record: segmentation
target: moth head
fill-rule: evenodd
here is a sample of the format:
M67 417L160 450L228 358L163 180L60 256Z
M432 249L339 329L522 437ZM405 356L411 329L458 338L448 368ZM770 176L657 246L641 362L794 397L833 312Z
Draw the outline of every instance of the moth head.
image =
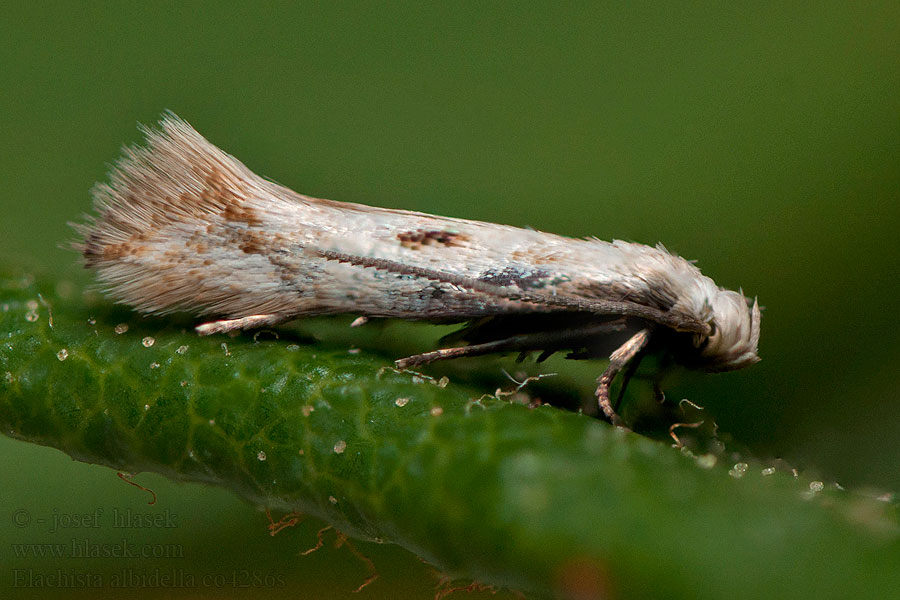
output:
M709 298L707 323L711 326L709 334L694 334L694 344L699 352L699 367L708 371L725 371L739 369L759 361L757 351L760 332L760 321L761 315L758 303L755 299L751 302L741 293L720 289Z

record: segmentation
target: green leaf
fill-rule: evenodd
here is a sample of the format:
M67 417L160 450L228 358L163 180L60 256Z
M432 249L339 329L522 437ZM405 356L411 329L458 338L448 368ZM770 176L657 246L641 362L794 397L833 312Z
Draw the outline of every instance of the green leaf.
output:
M900 531L897 504L854 494L751 463L735 467L716 454L698 457L585 416L546 406L532 409L460 385L446 385L390 369L390 357L280 336L199 337L178 321L147 320L80 293L77 288L12 273L0 271L0 428L11 437L59 448L75 458L131 472L152 471L177 479L223 485L258 506L300 511L320 517L349 535L399 544L451 574L542 596L606 593L629 598L888 597L900 588Z

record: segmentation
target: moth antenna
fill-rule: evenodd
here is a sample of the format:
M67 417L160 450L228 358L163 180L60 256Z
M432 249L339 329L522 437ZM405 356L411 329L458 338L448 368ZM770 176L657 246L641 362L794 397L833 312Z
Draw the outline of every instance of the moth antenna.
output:
M224 214L244 197L248 182L259 178L241 163L206 140L186 122L170 112L165 112L159 123L159 128L140 127L146 143L123 148L123 157L115 163L106 183L98 183L92 188L93 204L97 216L88 216L84 224L71 224L83 238L72 246L83 255L87 267L118 260L132 248L130 244L147 236L162 225L179 222L194 222L203 217Z
M311 252L326 259L405 275L409 275L458 286L478 292L515 301L541 305L557 306L597 314L623 314L647 319L683 331L699 332L705 334L709 332L709 324L679 314L675 314L632 302L564 297L537 292L521 292L488 282L380 258L365 257L327 250L307 249Z

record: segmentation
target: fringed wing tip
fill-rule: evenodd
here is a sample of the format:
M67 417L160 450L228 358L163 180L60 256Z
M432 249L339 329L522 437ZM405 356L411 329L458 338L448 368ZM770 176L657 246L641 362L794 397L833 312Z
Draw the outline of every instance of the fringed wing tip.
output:
M219 214L237 200L236 189L253 176L242 164L207 141L186 122L170 110L163 112L156 126L139 126L144 135L144 142L124 147L120 157L112 166L105 182L98 182L91 190L94 216L88 216L83 223L72 226L83 239L70 247L82 253L90 265L101 259L108 247L144 239L168 223L202 219L204 215Z

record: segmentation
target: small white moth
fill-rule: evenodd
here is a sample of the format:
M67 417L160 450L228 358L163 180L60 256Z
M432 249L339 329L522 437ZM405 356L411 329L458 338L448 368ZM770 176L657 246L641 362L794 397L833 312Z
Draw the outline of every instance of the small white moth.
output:
M689 262L664 250L630 242L575 239L508 226L311 198L264 179L202 137L189 124L170 113L163 116L159 130L146 129L147 147L127 149L105 183L93 189L95 216L75 227L84 239L75 246L111 297L144 313L160 315L180 311L221 318L195 327L203 335L275 324L303 316L348 313L364 316L468 323L451 338L465 344L396 360L399 369L451 358L499 352L542 352L539 360L564 349L575 359L609 357L610 364L598 380L596 394L600 408L613 423L622 424L608 397L614 376L628 365L623 386L645 352L660 347L685 366L714 372L737 369L756 362L760 323L760 307L739 293L722 289Z

